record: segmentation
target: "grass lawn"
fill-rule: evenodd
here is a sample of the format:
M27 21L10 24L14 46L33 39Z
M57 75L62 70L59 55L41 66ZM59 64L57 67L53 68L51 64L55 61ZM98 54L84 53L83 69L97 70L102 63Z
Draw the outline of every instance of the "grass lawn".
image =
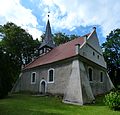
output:
M102 97L97 98L97 100L96 104L90 105L81 106L73 105L66 104L62 103L60 99L53 97L47 97L49 96L44 97L40 97L28 95L16 94L13 95L8 97L8 98L0 100L0 115L120 115L120 111L113 111L108 108L105 106L104 105L102 101Z

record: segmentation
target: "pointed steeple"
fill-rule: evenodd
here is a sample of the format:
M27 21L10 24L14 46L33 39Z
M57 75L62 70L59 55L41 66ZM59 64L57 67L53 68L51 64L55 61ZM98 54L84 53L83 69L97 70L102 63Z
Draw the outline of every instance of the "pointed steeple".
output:
M46 27L45 36L42 43L39 48L38 51L39 49L39 54L43 54L44 52L44 54L48 52L55 47L55 45L52 38L51 26L50 25L49 16L48 14L48 19Z
M46 28L45 35L45 39L43 40L50 41L52 39L52 35L51 30L49 19L48 19Z

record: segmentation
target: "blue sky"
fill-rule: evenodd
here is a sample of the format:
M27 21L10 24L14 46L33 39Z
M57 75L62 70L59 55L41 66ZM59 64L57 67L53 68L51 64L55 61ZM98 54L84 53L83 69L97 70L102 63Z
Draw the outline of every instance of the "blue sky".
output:
M90 32L91 32L93 27L96 26L100 44L104 42L106 37L110 32L112 30L118 28L120 28L120 12L119 14L120 8L120 1L118 0L103 0L105 1L99 0L50 0L0 0L0 24L2 25L9 21L14 23L21 27L27 31L32 35L34 39L39 38L40 40L40 37L45 30L45 26L48 18L47 17L48 13L47 13L50 9L50 21L53 33L59 32L63 32L69 35L72 34L81 35L81 36Z

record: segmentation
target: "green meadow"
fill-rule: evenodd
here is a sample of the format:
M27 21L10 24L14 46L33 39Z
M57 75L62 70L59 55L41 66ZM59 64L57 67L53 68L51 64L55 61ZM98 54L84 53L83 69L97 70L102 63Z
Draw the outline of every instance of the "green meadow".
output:
M120 115L120 111L114 111L110 110L107 106L104 105L103 100L103 96L101 96L97 97L96 102L95 104L90 104L82 106L74 105L73 105L62 103L62 99L56 97L48 96L36 96L28 95L18 94L14 94L10 96L9 96L5 99L1 99L0 102L0 115Z

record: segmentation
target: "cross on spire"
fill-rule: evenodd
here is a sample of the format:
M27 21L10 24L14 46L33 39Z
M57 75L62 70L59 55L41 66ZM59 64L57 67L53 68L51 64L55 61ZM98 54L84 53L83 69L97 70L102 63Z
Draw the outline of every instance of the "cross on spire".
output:
M48 13L48 17L49 19L50 12L49 10Z

